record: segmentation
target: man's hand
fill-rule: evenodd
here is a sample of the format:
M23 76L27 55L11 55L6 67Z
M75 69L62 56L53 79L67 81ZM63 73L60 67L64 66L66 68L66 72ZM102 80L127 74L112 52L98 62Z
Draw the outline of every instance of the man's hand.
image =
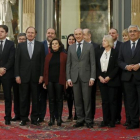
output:
M66 80L66 90L68 87L68 82Z
M127 65L126 68L126 70L131 71L133 70L133 66L135 65Z
M72 81L69 81L67 82L69 87L72 87L73 85Z
M21 79L18 75L18 77L16 77L16 82L19 84L21 84Z
M101 83L106 83L105 79L101 76L99 76L99 79Z
M0 69L0 76L3 76L6 72L6 68L2 67Z
M39 84L41 84L43 81L43 76L40 76L39 80Z
M47 89L47 88L44 82L43 84L43 88L46 89Z
M105 76L105 82L108 83L110 79L108 75L106 78Z
M94 82L94 80L89 80L89 86L93 86Z
M133 70L136 71L140 68L140 65L139 64L135 64L134 66L133 64Z

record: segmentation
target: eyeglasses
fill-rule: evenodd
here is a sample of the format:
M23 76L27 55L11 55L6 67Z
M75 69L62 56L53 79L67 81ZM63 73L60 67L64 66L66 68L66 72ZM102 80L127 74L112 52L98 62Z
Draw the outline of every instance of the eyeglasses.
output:
M139 31L137 30L130 30L129 33L137 33Z

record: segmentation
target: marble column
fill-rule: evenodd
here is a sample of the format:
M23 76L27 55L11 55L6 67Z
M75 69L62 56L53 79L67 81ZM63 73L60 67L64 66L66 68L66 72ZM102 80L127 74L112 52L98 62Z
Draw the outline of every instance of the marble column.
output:
M131 24L136 25L138 25L140 28L140 20L139 22L140 16L140 0L131 0Z
M25 32L27 27L32 26L36 27L35 26L35 0L23 0L23 18L22 23L23 21L22 26L22 31Z

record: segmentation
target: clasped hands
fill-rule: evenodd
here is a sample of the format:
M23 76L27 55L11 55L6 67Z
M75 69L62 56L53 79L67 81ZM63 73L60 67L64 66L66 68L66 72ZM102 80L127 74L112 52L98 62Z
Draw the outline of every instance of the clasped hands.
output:
M131 71L133 70L136 71L140 68L140 65L138 64L133 65L135 64L130 64L132 65L127 65L126 68L126 70Z
M101 83L108 83L110 79L110 77L108 76L104 78L101 76L99 76L99 79Z
M0 69L0 76L3 76L6 72L6 68L2 67Z
M89 80L89 86L93 86L94 82L94 80ZM72 81L67 81L69 87L73 87L73 85Z
M16 78L16 82L19 84L21 84L21 80L20 76L17 76ZM43 76L40 76L38 84L44 83L43 82Z

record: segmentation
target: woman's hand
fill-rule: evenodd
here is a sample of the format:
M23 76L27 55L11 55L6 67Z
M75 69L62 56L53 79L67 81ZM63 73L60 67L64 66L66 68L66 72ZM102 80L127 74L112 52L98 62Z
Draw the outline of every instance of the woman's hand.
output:
M47 89L47 88L44 82L43 84L43 88L46 89Z
M99 76L99 79L101 83L106 83L105 79L101 76Z

